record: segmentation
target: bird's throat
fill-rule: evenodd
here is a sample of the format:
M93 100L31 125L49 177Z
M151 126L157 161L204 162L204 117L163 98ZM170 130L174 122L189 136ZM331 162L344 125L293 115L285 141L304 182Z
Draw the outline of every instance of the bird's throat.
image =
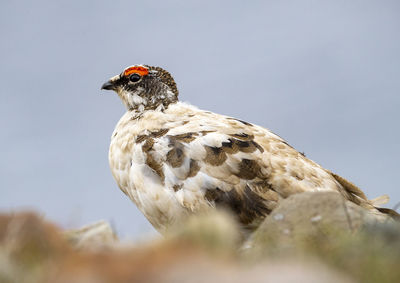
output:
M163 110L168 107L169 104L177 102L177 98L173 94L171 91L167 90L158 92L153 94L149 94L145 92L144 88L139 88L133 92L131 92L124 90L118 91L118 94L125 106L129 111L133 111L141 113L147 110Z

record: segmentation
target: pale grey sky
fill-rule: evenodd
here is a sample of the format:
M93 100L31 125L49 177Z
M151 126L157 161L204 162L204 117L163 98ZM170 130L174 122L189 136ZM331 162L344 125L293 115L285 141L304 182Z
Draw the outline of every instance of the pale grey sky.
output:
M0 211L30 208L41 212L64 227L73 227L101 219L110 220L123 237L138 237L152 232L153 228L124 194L120 192L110 173L107 157L110 135L124 108L116 95L99 91L103 82L129 65L141 63L160 66L170 71L177 81L181 99L201 108L236 117L268 128L286 139L289 143L315 161L359 185L370 198L386 193L392 197L389 207L400 201L399 175L400 65L400 2L395 0L264 1L18 1L4 0L0 2L0 81L1 102L0 107L0 146L1 150L0 169Z

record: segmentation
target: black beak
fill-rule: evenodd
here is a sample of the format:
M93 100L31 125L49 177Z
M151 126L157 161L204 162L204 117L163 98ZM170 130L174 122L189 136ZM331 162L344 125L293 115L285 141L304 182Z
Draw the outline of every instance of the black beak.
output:
M112 82L108 81L102 85L101 89L104 90L102 89L107 90L114 90L114 84Z

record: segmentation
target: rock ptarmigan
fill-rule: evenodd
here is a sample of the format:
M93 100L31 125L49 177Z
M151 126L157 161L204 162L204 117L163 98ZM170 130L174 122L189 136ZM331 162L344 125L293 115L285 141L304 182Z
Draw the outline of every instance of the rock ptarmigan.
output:
M284 140L267 129L241 120L201 110L191 105L178 101L178 89L170 73L159 67L143 65L135 65L127 68L121 73L102 85L102 89L113 90L119 95L127 110L118 123L112 135L109 153L109 162L113 176L119 187L137 206L154 227L162 233L188 215L209 209L222 207L230 210L238 220L244 232L254 230L266 216L277 206L280 200L293 194L309 191L337 191L346 199L371 210L394 214L391 210L374 207L361 190L343 178L323 168L297 151Z

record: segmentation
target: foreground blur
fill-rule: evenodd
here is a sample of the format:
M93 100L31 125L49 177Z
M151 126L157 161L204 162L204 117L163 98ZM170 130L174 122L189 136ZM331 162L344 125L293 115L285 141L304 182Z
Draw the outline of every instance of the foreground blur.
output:
M101 222L78 230L65 232L32 212L0 214L0 282L38 282L51 283L78 282L82 283L101 282L297 282L400 282L400 225L389 219L377 218L358 207L343 202L336 193L298 194L287 199L273 212L250 238L244 240L234 221L226 213L220 212L191 218L183 225L174 229L166 238L139 244L119 242L116 236L107 223Z

